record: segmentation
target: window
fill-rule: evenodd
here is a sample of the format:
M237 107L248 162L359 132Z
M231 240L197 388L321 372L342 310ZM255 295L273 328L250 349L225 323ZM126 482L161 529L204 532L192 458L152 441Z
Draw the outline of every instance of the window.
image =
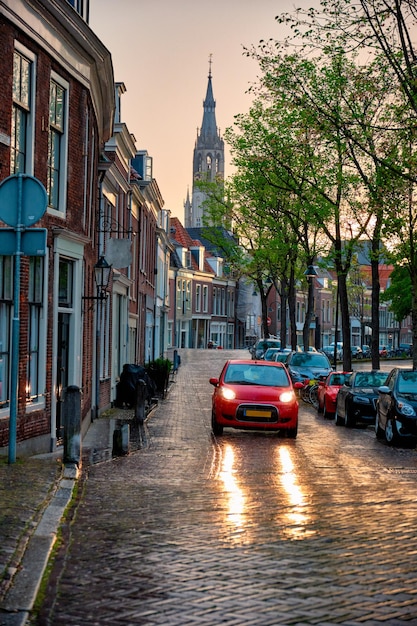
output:
M182 306L181 291L181 280L179 279L177 279L177 288L176 292L177 292L176 296L177 308L178 309L180 310Z
M12 256L0 256L0 409L9 405L10 383L9 377L10 369L11 343L11 325L13 309L12 305L13 289L12 281L13 277L12 264Z
M201 310L201 285L199 284L197 285L196 286L196 299L195 308L196 312L200 312Z
M52 78L50 84L49 130L48 147L47 180L47 186L48 204L51 209L63 212L65 208L66 178L67 140L67 126L66 122L67 114L67 88L57 80Z
M72 308L73 279L73 262L65 259L61 259L59 263L59 307Z
M67 1L84 19L88 20L88 13L89 5L88 0L67 0Z
M29 274L28 304L29 310L28 337L28 357L27 372L26 395L27 401L36 402L43 391L43 377L41 373L41 363L40 346L42 338L42 327L41 323L42 313L43 291L43 257L30 257Z
M209 286L205 285L203 287L203 312L208 312L208 287Z
M16 49L13 56L13 76L11 138L10 161L10 170L11 174L23 173L30 173L32 169L33 149L33 145L32 110L33 106L32 99L33 96L32 91L34 65L33 58L30 58L30 53L26 54Z
M191 309L191 282L189 279L186 284L186 308L189 312Z

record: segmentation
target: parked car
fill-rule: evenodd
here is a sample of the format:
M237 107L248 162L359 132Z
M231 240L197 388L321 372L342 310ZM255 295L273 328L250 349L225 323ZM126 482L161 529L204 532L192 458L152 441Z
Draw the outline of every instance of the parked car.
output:
M293 438L297 437L298 423L298 401L290 378L284 364L267 361L237 360L228 360L225 364L219 378L210 378L209 383L215 387L212 397L212 430L215 435L221 435L225 427L241 429L254 429L282 431L286 433L288 437Z
M384 437L388 444L397 445L403 443L411 443L415 445L417 438L417 370L395 368L389 374L385 384L378 389L379 394L376 406L377 415L375 425L376 438Z
M352 346L351 348L351 352L352 358L356 359L360 359L363 358L363 352L361 347L359 346Z
M319 381L317 393L318 407L317 406L318 413L323 413L324 418L333 418L336 410L336 400L339 390L351 373L352 372L331 372L325 380Z
M387 372L376 370L361 371L354 371L346 380L344 384L340 389L337 396L335 419L337 425L344 425L347 427L353 427L360 423L374 423L376 414L376 401L378 397L378 388L385 383L387 376Z
M395 356L404 356L411 357L412 355L412 344L408 343L401 343L395 350Z
M268 348L265 352L262 358L267 361L270 361L275 360L274 357L277 353L280 353L281 349L278 347L271 347L273 348Z
M333 360L334 356L335 344L334 342L329 345L322 348L322 351L328 358ZM343 358L343 343L341 342L337 342L337 359L340 360Z
M289 352L288 350L278 350L273 356L272 360L276 362L284 363L285 364L287 360Z
M293 383L305 381L307 379L311 381L326 377L332 369L332 367L328 358L325 354L312 352L290 352L285 363L292 379Z
M371 351L370 346L366 345L362 345L362 350L363 358L370 358L371 354Z
M251 350L252 359L261 359L268 348L274 347L279 348L281 347L281 343L279 339L275 339L271 338L265 339L265 338L260 340L252 346Z

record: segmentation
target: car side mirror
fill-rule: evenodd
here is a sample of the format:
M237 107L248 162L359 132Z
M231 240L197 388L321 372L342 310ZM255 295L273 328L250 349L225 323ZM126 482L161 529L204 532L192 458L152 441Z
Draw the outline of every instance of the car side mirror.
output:
M209 379L209 383L214 386L218 386L219 382L219 379L214 377Z
M299 390L297 389L302 389L304 386L304 384L300 382L296 382L293 384L293 388Z
M385 385L378 388L378 392L382 394L390 394L391 392L390 388L387 386Z

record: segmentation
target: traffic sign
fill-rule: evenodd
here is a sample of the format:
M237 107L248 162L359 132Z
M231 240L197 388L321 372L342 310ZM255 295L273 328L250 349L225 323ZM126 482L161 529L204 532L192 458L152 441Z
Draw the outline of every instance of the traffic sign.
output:
M47 194L45 189L41 182L32 176L25 174L15 174L3 180L0 184L0 219L9 226L13 227L24 226L31 226L41 219L45 212L47 207ZM19 209L19 201L20 203L20 212Z
M32 228L24 231L21 234L20 251L23 255L30 256L46 256L46 246L47 230L45 229ZM17 251L17 233L14 229L0 228L0 250L2 255L7 256L15 255Z

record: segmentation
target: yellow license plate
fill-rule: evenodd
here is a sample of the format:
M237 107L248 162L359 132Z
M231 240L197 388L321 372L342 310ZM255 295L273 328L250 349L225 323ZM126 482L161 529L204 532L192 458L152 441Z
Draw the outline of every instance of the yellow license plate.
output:
M269 411L255 410L246 410L245 412L245 416L248 417L255 417L270 418L271 416L271 412Z

